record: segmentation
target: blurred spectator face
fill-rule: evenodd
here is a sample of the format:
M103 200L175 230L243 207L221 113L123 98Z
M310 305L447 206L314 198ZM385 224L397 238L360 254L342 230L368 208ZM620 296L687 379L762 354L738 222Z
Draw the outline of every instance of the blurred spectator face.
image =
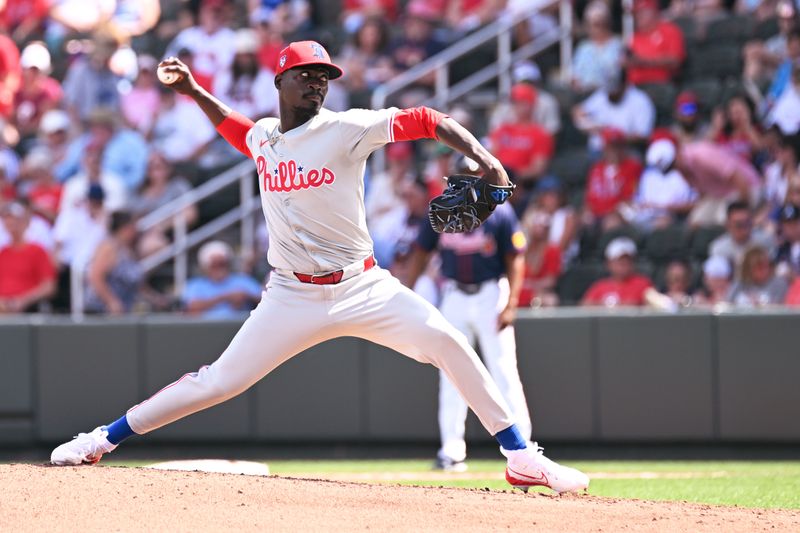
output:
M431 22L418 15L409 14L403 26L405 38L413 42L422 42L426 41L430 38L433 28Z
M530 118L536 103L537 95L537 89L528 83L518 83L513 86L510 93L510 98L515 114L518 118L525 119Z
M797 156L791 144L787 138L783 137L776 141L775 146L774 155L777 162L785 169L790 169L796 167L798 164Z
M108 35L96 35L93 39L94 48L89 55L90 62L96 70L99 70L107 68L110 60L114 53L117 49L118 45L114 38Z
M694 131L697 127L699 115L699 108L696 96L692 93L688 92L682 92L676 99L674 111L674 118L682 129L686 131Z
M788 36L787 42L787 55L792 59L796 59L800 58L800 35L793 33Z
M620 161L623 157L627 146L624 132L615 128L604 128L601 133L601 136L603 140L603 155L605 159L614 162Z
M786 199L786 204L800 205L800 179L795 179L790 182L787 192Z
M222 27L224 20L225 0L203 0L199 13L199 24L208 34L212 34Z
M561 196L559 190L547 190L539 194L538 199L539 206L549 213L555 213L561 206Z
M157 61L151 56L147 55L143 55L138 58L139 67L135 85L142 87L154 87L156 84L156 77Z
M549 235L551 220L551 218L549 214L541 210L534 210L525 215L525 223L524 225L531 243L539 243L547 241Z
M131 247L137 239L138 233L135 219L131 218L131 220L117 228L114 234L115 238L121 242Z
M61 146L67 141L70 122L69 116L64 111L58 110L50 110L45 112L39 124L39 130L48 145L52 147Z
M604 38L610 33L609 14L608 8L605 3L596 1L591 3L587 6L584 14L585 20L585 24L588 35L591 40L595 40Z
M796 20L797 22L796 13L793 4L788 1L782 1L777 6L776 10L778 17L779 30L781 34L786 35L796 27Z
M49 52L44 44L40 42L32 42L25 47L22 52L20 58L20 65L23 69L22 74L22 78L23 84L29 86L34 84L41 76L49 74L51 69L51 58Z
M404 184L401 194L401 197L406 204L410 213L415 216L426 216L428 209L428 195L427 188L424 183L413 181Z
M783 221L781 227L781 233L784 239L789 242L794 243L800 242L800 220L792 220L790 221Z
M757 285L764 285L772 278L772 266L767 254L763 249L755 248L746 253L742 263L742 280Z
M153 152L150 157L148 163L147 175L149 183L154 184L161 184L166 183L170 179L172 172L172 168L170 164L160 152Z
M101 146L105 146L112 137L114 132L113 127L106 124L93 124L89 130L92 141L96 143Z
M743 97L738 96L733 98L728 102L727 109L728 120L735 127L742 127L751 123L751 114L750 109L746 101Z
M19 242L23 240L24 233L27 228L29 219L27 208L22 204L15 202L11 202L3 207L0 217L6 229L14 242Z
M636 31L645 33L654 29L659 19L658 5L656 0L634 0L634 20Z
M617 237L610 242L606 247L604 254L606 259L606 264L612 278L618 281L623 281L631 276L634 272L634 260L636 252L636 245L632 240L626 237Z
M665 281L667 293L687 293L688 291L690 280L689 272L685 264L676 261L669 264L665 276Z
M730 287L731 271L730 263L724 258L719 256L715 257L711 256L703 265L704 281L704 285L711 294L724 297L727 293Z
M616 258L607 260L607 266L610 273L611 277L617 280L624 280L631 276L634 272L634 258L630 255L626 254Z
M726 225L726 229L735 242L742 244L748 242L751 236L753 222L751 212L747 209L737 209L731 211L727 218Z
M385 48L387 36L383 25L379 19L367 19L359 29L356 36L356 43L358 48L368 53L375 53Z
M198 263L205 274L211 281L220 281L224 279L229 275L232 253L231 248L225 243L221 241L212 241L203 245L198 252Z
M90 179L97 179L101 173L102 155L102 150L96 146L89 146L84 153L83 161L84 171Z
M394 172L403 174L411 168L413 160L413 148L410 142L399 142L397 143L391 143L387 148L387 161L391 168Z

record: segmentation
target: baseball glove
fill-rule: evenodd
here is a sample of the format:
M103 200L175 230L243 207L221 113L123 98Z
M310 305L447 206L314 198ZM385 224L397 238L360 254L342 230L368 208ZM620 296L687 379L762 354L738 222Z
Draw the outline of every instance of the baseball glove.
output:
M429 204L429 218L433 229L438 233L460 233L472 231L479 227L489 216L494 210L496 206L511 198L515 185L501 186L492 185L477 176L457 174L447 177L448 185L442 194L431 200Z

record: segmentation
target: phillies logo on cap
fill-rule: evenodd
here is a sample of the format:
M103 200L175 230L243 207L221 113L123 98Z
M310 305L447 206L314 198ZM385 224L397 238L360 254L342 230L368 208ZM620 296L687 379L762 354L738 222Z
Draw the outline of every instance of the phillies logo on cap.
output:
M323 48L317 43L312 43L311 45L313 56L324 60L327 59L326 53L325 52Z
M281 68L284 67L287 59L287 57L286 55L282 55L279 60L279 65Z

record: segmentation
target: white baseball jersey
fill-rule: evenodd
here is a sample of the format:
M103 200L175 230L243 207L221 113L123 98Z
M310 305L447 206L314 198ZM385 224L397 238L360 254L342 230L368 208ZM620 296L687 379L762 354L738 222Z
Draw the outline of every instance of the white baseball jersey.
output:
M363 259L371 254L373 245L367 229L363 196L366 160L372 152L393 140L393 119L398 109L369 110L355 109L337 113L324 109L304 124L285 133L279 132L279 118L270 117L259 120L249 131L246 138L248 147L256 163L262 206L270 234L269 262L274 268L310 274L328 273Z

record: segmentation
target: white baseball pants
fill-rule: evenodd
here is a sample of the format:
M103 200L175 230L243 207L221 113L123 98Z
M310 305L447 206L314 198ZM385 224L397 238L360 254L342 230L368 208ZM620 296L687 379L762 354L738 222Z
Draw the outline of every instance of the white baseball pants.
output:
M221 356L211 365L184 376L127 412L127 420L134 433L144 434L186 416L224 401L242 393L282 363L304 350L326 340L342 336L360 337L390 348L420 362L433 364L449 377L490 434L494 435L514 422L502 395L466 338L447 321L436 308L404 286L385 270L376 267L334 285L316 285L298 282L291 274L273 272L261 301L252 312Z
M518 371L514 330L511 326L498 331L497 324L498 314L506 306L509 296L509 285L506 277L497 281L485 281L477 293L469 295L456 288L454 283L447 283L440 308L444 317L468 338L472 345L476 339L479 344L485 364L511 410L513 418L523 437L530 440L532 428L529 412ZM440 457L462 462L466 458L465 425L468 405L463 400L447 374L441 372L438 416L441 441Z

